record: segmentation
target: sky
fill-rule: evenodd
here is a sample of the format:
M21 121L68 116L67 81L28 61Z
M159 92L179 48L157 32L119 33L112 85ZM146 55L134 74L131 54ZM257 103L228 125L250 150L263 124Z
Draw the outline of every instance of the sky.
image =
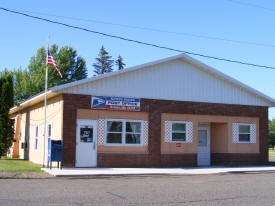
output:
M275 0L257 0L172 0L168 1L147 0L131 1L127 0L103 1L80 0L76 1L62 0L57 1L51 0L46 1L26 0L0 0L0 7L9 8L37 16L97 31L181 50L193 52L218 57L275 67L275 60L274 56L275 48L275 20ZM37 49L47 44L48 35L50 39L50 44L56 44L60 47L68 45L77 50L78 54L86 60L89 76L93 75L93 64L102 44L115 60L119 54L123 57L127 67L133 66L179 54L180 53L124 41L68 28L10 13L0 10L0 26L1 30L0 47L0 71L5 68L11 70L17 68L27 68L31 57L36 54ZM248 66L192 56L197 59L267 95L275 99L275 70ZM275 118L275 109L269 109L269 118Z

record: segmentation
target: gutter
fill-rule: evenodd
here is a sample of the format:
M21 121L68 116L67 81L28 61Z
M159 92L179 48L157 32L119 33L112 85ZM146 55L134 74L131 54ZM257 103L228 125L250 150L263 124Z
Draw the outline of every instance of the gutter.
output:
M23 102L18 105L11 108L9 112L9 116L10 115L22 110L39 103L42 102L43 102L45 96L45 92L41 93ZM47 99L54 97L60 94L61 93L54 92L50 90L47 93Z

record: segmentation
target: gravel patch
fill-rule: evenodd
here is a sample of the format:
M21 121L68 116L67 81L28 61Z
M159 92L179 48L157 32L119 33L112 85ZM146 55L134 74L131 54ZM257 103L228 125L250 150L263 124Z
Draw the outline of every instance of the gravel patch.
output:
M42 172L38 173L40 172L0 172L0 179L41 179L50 178L54 178L54 177L46 173Z

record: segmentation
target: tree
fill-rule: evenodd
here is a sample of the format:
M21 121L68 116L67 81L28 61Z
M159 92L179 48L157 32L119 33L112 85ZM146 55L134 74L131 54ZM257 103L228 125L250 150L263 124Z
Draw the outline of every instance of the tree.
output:
M115 62L118 67L118 70L120 70L124 69L125 63L123 62L123 58L119 55L117 60L115 61L117 62Z
M269 121L269 133L268 135L269 145L272 146L273 150L274 149L275 143L275 119L272 119L272 121Z
M18 69L13 71L13 75L15 80L15 102L16 104L40 92L44 91L45 80L46 58L46 51L44 47L42 47L37 50L36 56L31 57L29 65L27 70ZM85 60L82 57L78 56L76 50L68 46L61 47L59 51L57 45L51 45L50 51L54 58L55 58L63 76L61 79L55 68L51 65L48 66L48 88L62 84L71 82L83 79L87 77L87 69Z
M13 105L14 104L13 97L13 78L11 74L9 74L5 73L5 74L1 73L0 80L0 157L6 155L8 150L12 145L14 138L13 140L14 130L14 120L10 119L9 116L9 110Z
M9 70L5 68L1 71L3 72L0 72L0 77L5 77L7 76L12 72L8 71Z
M99 53L99 57L96 58L96 63L93 64L94 69L94 73L95 71L96 75L98 75L110 72L114 71L113 70L112 68L113 64L112 56L109 56L107 51L105 50L104 46L102 46Z
M31 88L31 83L29 74L27 70L22 70L24 69L20 68L12 71L11 74L13 75L14 85L14 90L13 88L14 94L14 103L15 105L19 104L22 100L25 100L30 97L32 86Z
M62 47L58 52L58 47L55 45L53 45L50 50L52 54L57 61L59 67L63 76L62 80L59 76L59 75L53 66L49 65L49 82L51 83L50 87L58 85L75 81L87 78L87 72L86 63L84 59L82 57L78 56L76 50L68 46L66 46Z

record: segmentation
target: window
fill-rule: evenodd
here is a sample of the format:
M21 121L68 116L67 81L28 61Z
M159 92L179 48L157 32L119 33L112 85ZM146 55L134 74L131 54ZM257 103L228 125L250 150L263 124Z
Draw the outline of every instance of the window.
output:
M52 137L52 124L50 124L52 123L48 124L48 134L47 132L48 138L50 138Z
M246 123L232 123L232 143L256 143L257 141L257 126L256 124Z
M34 149L37 150L38 148L38 142L39 130L38 126L35 126L35 128L34 135L35 133L34 138Z
M122 126L123 122L117 121L107 121L107 141L105 142L110 143L116 143L121 144L122 142Z
M191 121L166 121L168 120L164 121L164 142L171 143L192 143L193 141L193 122Z
M186 140L186 123L176 122L172 122L172 142L185 142Z
M80 128L80 142L85 143L92 143L94 139L93 138L93 127L84 125L83 124Z
M250 135L251 137L250 130L250 125L248 125L242 124L244 125L239 125L239 129L238 127L239 133L239 142L250 142Z
M126 144L139 144L141 143L140 139L141 141L141 122L126 122Z
M109 120L107 121L106 142L108 144L129 145L139 145L143 142L141 142L142 138L142 121L136 120Z

